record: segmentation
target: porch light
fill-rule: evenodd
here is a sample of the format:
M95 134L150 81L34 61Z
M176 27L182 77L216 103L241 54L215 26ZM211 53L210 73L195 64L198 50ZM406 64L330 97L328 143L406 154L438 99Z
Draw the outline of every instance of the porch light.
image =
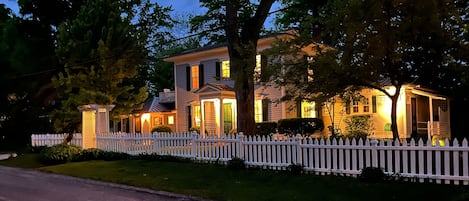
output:
M150 114L148 113L144 113L143 115L142 113L141 120L142 122L147 121L151 120L150 119Z

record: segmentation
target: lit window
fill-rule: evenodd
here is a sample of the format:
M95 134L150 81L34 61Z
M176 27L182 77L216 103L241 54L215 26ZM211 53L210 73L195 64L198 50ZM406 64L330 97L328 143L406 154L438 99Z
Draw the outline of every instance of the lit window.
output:
M194 115L195 125L196 127L200 127L201 118L200 117L201 114L200 109L201 109L200 105L196 105L198 106L194 106L193 117Z
M174 116L168 116L168 124L170 125L174 124Z
M363 112L369 112L369 108L370 110L369 105L369 100L370 99L366 98L363 103Z
M257 83L258 82L261 80L261 65L262 67L261 55L256 55L256 65L254 69L254 79Z
M191 69L191 73L192 89L198 89L199 87L199 66L192 66Z
M316 118L316 109L315 102L310 102L304 101L303 103L302 101L301 108L302 111L301 116L303 118Z
M221 76L223 78L230 78L230 64L228 60L226 61L222 61L222 67L221 71L222 69Z
M262 112L262 100L255 100L255 122L262 122L263 117Z
M353 100L353 104L352 107L353 113L358 113L359 109L359 105L358 107L359 101L357 100Z

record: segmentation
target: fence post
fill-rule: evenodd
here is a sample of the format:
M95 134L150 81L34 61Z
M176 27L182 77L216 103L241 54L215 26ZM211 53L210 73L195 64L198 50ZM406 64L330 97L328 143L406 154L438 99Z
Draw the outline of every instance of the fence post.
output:
M244 160L244 143L245 135L244 137L243 132L239 132L238 137L237 135L238 141L238 149L237 154L236 158L237 157Z
M192 131L191 136L191 154L194 160L195 159L197 158L197 142L196 142L198 135L196 131Z
M301 142L301 134L296 134L296 136L294 138L295 143L296 147L296 159L295 164L300 164L302 163L301 156L301 146L300 148Z
M154 154L159 155L159 136L160 136L158 132L154 132L153 134L152 132L153 149L153 153L156 153Z
M372 162L371 160L372 167L378 167L378 159L377 148L378 140L374 137L372 137L370 141L371 149L372 159L371 157Z

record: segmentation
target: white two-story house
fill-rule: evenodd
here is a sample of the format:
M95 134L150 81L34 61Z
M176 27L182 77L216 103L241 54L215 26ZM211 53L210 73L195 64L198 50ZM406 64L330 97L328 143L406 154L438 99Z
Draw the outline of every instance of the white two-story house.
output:
M188 131L192 128L197 128L206 133L218 135L236 130L236 96L233 88L234 82L231 78L228 50L226 44L219 44L187 51L164 59L174 63L175 89L175 99L176 121L174 127L176 132L183 132ZM449 100L445 97L441 96L434 92L418 86L404 85L398 103L398 125L401 138L408 138L413 133L428 134L429 138L434 134L450 137L449 112ZM315 102L304 102L298 103L277 101L284 96L284 89L260 84L264 80L255 80L259 83L255 87L255 122L275 122L280 119L301 117L306 118L323 118L326 128L331 124L331 112ZM391 138L392 134L389 129L390 123L390 113L391 103L389 98L377 90L373 89L365 89L360 93L368 99L363 102L350 102L346 104L340 104L345 101L338 100L334 107L333 114L335 125L344 130L345 126L343 122L346 118L355 115L370 115L374 125L373 133L380 138ZM265 57L261 55L262 51L270 47L276 41L276 37L288 37L281 34L274 36L261 38L258 42L258 52L254 74L261 75L263 66L267 64ZM326 136L331 133L326 129L321 133ZM315 55L304 48L305 54Z
M187 131L191 128L199 128L207 133L214 134L228 133L236 129L236 102L235 93L233 87L235 82L231 79L230 70L229 57L226 44L219 44L188 51L166 58L165 61L174 62L176 115L177 116L176 131L180 132ZM255 87L255 121L260 122L277 121L284 118L303 117L317 117L318 115L315 103L306 103L301 104L304 112L297 112L295 107L291 107L291 103L277 103L277 100L283 96L283 92L282 88L268 87L261 85L262 80L259 80ZM275 41L276 37L265 37L258 40L258 49L259 54L256 57L256 64L254 74L262 74L262 66L267 64L264 57L259 53L270 47Z

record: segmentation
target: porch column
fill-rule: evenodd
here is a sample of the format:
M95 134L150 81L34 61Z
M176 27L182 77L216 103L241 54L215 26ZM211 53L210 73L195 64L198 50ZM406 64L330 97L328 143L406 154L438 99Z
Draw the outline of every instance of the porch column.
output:
M429 120L430 119L428 127L428 139L430 139L431 140L434 133L433 130L433 109L432 100L433 100L431 96L429 96L429 110L430 116Z
M223 99L221 96L219 100L220 109L219 114L220 112L220 125L218 130L219 132L219 136L220 136L224 134L224 114Z
M114 105L99 105L94 104L90 105L84 105L77 107L82 113L82 149L92 148L97 148L96 138L96 134L105 133L109 133L109 113L114 107Z
M201 109L200 110L201 114L200 129L199 127L200 131L200 135L205 137L205 124L204 126L205 118L205 102L204 100L200 100L200 105Z
M135 118L133 114L130 114L129 117L129 128L130 126L129 131L129 133L134 134L135 132Z

